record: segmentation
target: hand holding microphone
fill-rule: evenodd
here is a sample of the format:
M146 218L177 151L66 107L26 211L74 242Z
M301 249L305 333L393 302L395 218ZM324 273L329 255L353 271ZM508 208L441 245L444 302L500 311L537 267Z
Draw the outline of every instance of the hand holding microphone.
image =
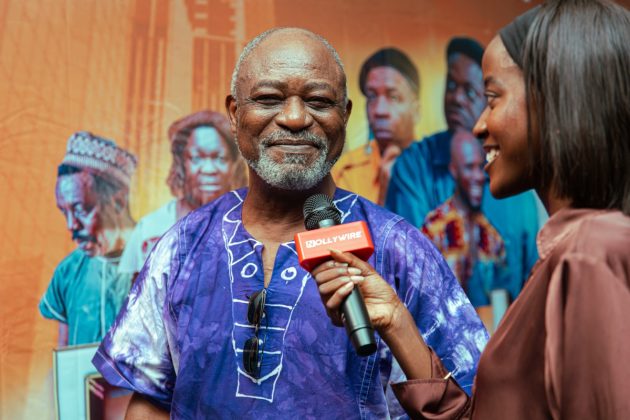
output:
M329 315L336 325L345 325L349 337L359 355L366 356L376 351L376 344L370 317L379 331L392 325L391 319L400 307L404 308L393 290L365 260L373 253L373 245L365 222L356 222L340 225L340 214L329 197L320 194L310 197L306 202L304 208L306 226L309 231L296 234L295 238L296 246L301 265L312 272ZM353 284L353 279L361 283L360 289ZM366 293L364 302L361 291ZM336 249L347 252L332 251Z

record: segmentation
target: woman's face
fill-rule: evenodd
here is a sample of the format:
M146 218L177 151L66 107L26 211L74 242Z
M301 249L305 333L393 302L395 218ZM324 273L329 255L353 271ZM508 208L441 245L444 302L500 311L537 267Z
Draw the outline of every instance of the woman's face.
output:
M502 198L520 193L534 186L530 168L530 154L528 150L527 127L527 109L523 73L511 58L499 36L496 36L488 46L484 54L482 64L485 94L487 98L487 105L473 129L474 134L482 139L487 162L485 169L490 179L490 192L497 198Z

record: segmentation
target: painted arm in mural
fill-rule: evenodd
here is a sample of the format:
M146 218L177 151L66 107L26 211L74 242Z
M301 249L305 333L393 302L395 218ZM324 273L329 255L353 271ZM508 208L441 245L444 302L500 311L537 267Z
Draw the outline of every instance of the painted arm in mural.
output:
M147 400L140 394L134 392L126 412L125 420L144 420L153 419L162 420L160 419L168 420L170 417L170 413L158 407Z
M68 344L68 324L61 322L59 322L58 333L58 348L66 347Z

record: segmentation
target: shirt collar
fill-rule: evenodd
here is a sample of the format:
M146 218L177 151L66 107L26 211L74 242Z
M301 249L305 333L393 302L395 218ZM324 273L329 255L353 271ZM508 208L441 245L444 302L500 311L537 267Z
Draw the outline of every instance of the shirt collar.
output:
M604 212L607 210L591 209L583 209L565 208L558 211L550 217L546 224L542 227L537 236L536 243L540 259L544 259L548 257L557 244L577 229L582 221L586 218L595 214Z

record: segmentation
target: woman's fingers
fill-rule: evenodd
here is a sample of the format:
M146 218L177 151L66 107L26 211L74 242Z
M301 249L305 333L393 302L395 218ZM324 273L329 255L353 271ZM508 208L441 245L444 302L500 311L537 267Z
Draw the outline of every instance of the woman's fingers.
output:
M316 281L318 285L325 283L337 278L344 277L356 276L361 275L362 271L359 268L343 266L345 267L334 267L326 270L320 271L314 276Z
M355 285L350 281L340 287L324 302L326 309L328 315L336 326L343 326L340 310L339 309L342 303L345 299L352 291Z
M372 268L370 264L362 260L351 253L339 251L340 250L330 249L330 253L332 258L336 261L340 263L344 263L348 264L348 266L357 268L361 270L361 275L366 276L374 273L374 269Z

